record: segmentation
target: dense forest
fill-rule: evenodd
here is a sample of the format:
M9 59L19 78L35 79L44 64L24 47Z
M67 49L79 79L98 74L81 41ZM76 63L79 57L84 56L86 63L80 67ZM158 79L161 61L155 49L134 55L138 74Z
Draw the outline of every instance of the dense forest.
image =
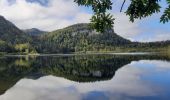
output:
M7 20L2 16L0 16L0 55L3 53L23 54L38 53L75 53L100 52L169 52L170 45L170 41L152 42L143 43L137 42L132 42L116 34L112 29L108 30L104 30L106 31L102 33L97 32L91 28L89 24L85 23L80 24L76 24L65 28L50 32L46 32L33 28L34 29L21 30L18 28L12 23Z

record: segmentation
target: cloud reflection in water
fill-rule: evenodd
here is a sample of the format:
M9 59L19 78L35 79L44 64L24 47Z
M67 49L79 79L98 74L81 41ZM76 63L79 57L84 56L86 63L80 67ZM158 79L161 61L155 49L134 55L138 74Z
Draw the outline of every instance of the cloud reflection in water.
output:
M116 74L113 79L109 80L110 81L105 81L86 83L80 83L68 80L63 78L51 76L48 76L42 77L36 80L28 79L21 79L15 86L10 89L4 94L0 96L0 100L55 100L128 100L130 99L135 100L140 98L141 99L149 100L152 99L165 100L169 98L168 94L170 94L170 89L167 84L170 83L170 79L166 79L170 76L170 62L161 61L153 60L152 61L146 60L142 60L140 61L135 61L123 67L116 72ZM167 77L165 78L162 77Z

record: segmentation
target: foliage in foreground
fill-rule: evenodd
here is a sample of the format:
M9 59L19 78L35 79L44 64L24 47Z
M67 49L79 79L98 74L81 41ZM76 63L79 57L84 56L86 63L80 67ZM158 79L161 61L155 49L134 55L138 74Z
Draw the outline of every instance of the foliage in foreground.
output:
M96 29L97 31L102 32L103 32L108 29L112 29L113 28L114 20L113 16L107 11L112 9L112 4L118 0L74 0L77 4L81 6L92 7L92 9L94 13L91 19L91 23L92 27ZM153 15L155 13L159 13L161 8L160 2L162 1L160 0L129 0L127 1L131 3L130 4L125 11L126 15L128 15L131 22L134 22L135 19L139 19L147 17ZM163 14L160 19L161 20L159 21L164 23L169 21L170 19L170 0L166 0L168 7L165 9ZM120 13L122 10L124 5L127 0L124 0L120 9Z

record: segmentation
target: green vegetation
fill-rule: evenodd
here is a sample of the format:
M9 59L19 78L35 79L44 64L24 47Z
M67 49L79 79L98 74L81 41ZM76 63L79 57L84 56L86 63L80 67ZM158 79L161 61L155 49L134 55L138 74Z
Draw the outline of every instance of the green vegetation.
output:
M164 52L168 50L167 47L170 46L170 41L152 42L143 43L137 42L132 42L126 39L125 39L118 35L112 30L108 30L108 31L104 33L100 33L93 31L93 29L88 26L90 25L86 24L78 24L74 25L55 31L49 33L41 36L40 40L40 44L39 42L37 43L38 45L36 49L40 53L66 53L75 52L80 53L99 52Z
M0 17L0 54L2 55L6 53L15 54L25 54L46 53L81 53L102 52L162 52L169 53L169 51L170 41L154 42L145 43L133 42L123 38L115 33L112 29L105 30L105 32L101 33L95 31L88 25L90 24L77 24L61 29L51 32L46 33L42 33L43 31L33 29L26 33L23 32L10 22L5 19L4 17Z
M31 54L37 53L35 49L28 43L24 43L26 44L16 44L15 46L15 50L20 53L26 54L33 53Z
M51 32L42 36L40 39L41 43L38 43L38 49L37 47L38 52L43 53L59 53L78 52L95 51L108 50L112 51L115 47L124 46L131 43L130 41L121 37L116 34L115 34L113 30L109 30L105 33L99 33L92 30L92 28L90 28L88 24L77 24L72 26L66 27L66 28Z
M50 75L56 76L59 77L63 77L70 80L78 82L91 82L98 81L109 80L114 76L116 71L120 68L132 62L132 61L145 60L157 60L170 61L170 57L166 55L75 55L71 56L32 56L12 57L4 57L0 59L0 94L2 94L11 87L17 83L20 79L25 78L37 79L43 76Z
M11 46L8 45L5 41L1 40L0 41L0 53L1 51L0 55L4 54L3 53L3 52L7 52L11 50Z
M2 16L0 16L0 50L1 54L8 53L16 53L23 54L36 53L36 51L31 45L32 41L32 37L27 34L26 34L18 28L13 24L7 20Z
M21 43L31 42L31 37L30 37L18 28L13 24L7 20L2 16L0 16L0 39L1 41L5 41L8 45L11 45Z
M35 37L33 36L38 36L42 34L47 33L47 32L39 30L40 29L33 28L32 29L28 29L24 30L23 31L29 35Z
M82 6L91 7L94 13L94 14L91 19L91 26L95 29L100 32L103 32L108 29L112 29L114 23L114 19L112 15L107 11L112 9L112 5L114 2L118 2L115 0L113 0L113 3L112 0L74 0L77 4ZM129 18L131 22L134 22L135 19L139 19L144 18L150 16L155 13L159 13L161 8L160 4L161 0L128 0L130 3L125 12L130 18ZM163 14L160 19L161 20L159 21L164 23L169 21L170 19L170 0L166 0L167 4L167 8L165 9ZM120 12L122 12L124 4L125 4L127 0L124 0L120 9Z
M84 5L89 7L90 6L91 6L94 13L94 14L91 19L91 26L97 30L99 32L103 32L108 29L112 29L114 23L113 22L114 19L112 15L110 14L106 14L107 9L108 10L111 10L112 8L112 2L109 0L75 0L73 1L79 4L77 5Z

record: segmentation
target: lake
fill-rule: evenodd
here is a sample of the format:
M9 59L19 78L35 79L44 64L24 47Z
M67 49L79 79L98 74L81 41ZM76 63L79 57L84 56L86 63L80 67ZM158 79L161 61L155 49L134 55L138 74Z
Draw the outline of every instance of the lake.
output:
M125 54L100 54L78 55L64 55L51 55L29 56L6 56L0 58L0 100L170 100L170 57L165 55L160 55L152 54L154 55L142 54L131 55Z

